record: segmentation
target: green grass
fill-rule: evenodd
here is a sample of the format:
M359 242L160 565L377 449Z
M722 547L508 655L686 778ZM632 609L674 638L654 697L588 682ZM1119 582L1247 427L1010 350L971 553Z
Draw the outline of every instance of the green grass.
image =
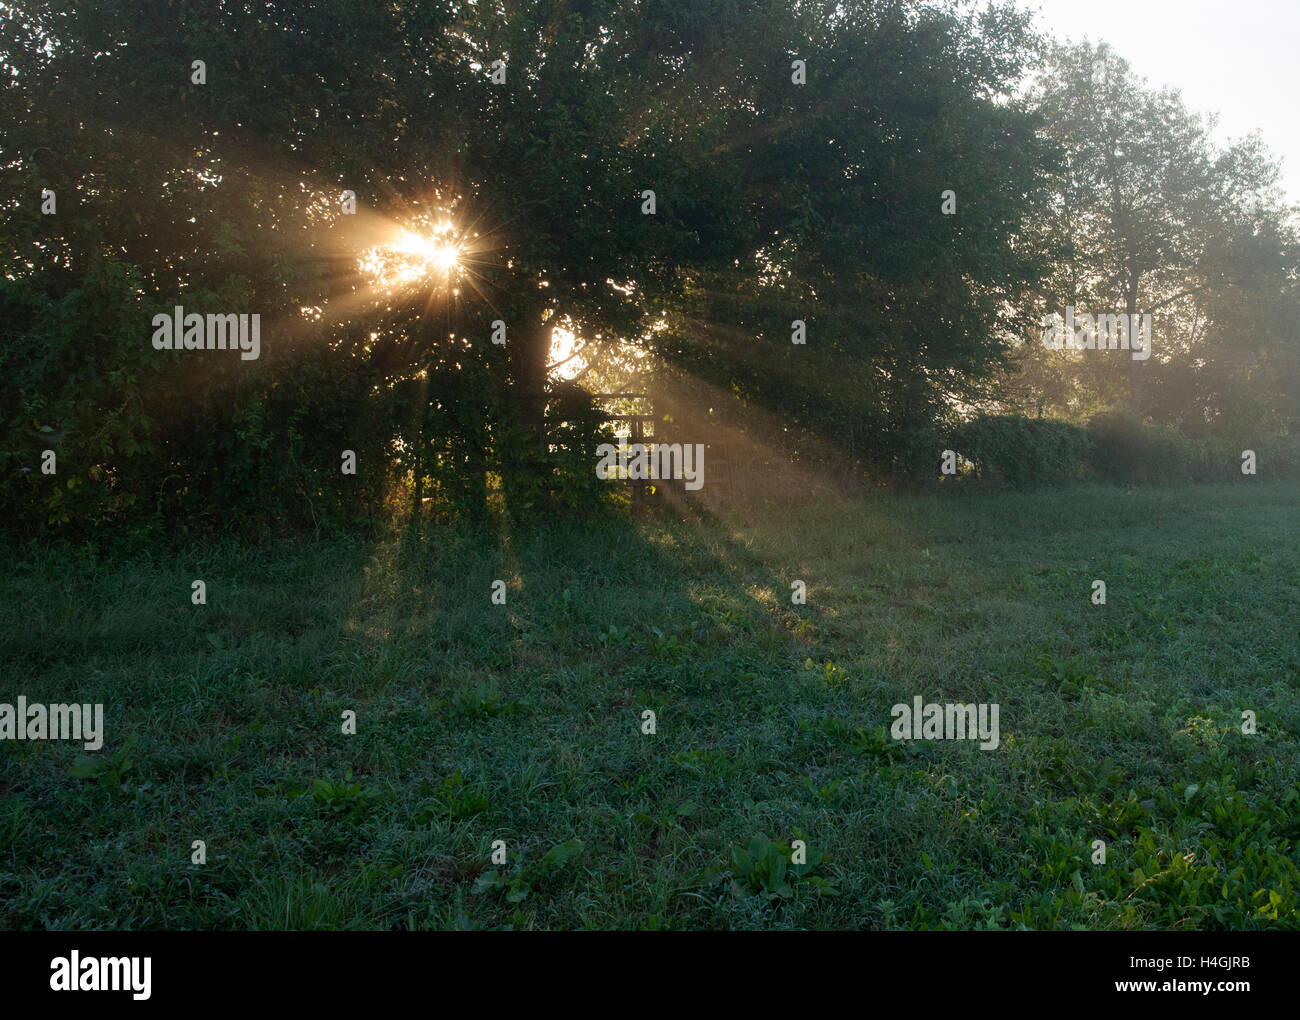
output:
M713 519L572 522L489 536L432 528L383 541L251 542L106 558L73 548L10 550L0 588L0 701L104 702L107 738L93 768L70 742L0 742L0 926L61 928L752 927L1300 928L1300 527L1300 486L1246 482L1228 486L1130 490L1092 485L1043 492L875 498ZM894 742L888 734L892 704L926 700L999 703L1002 746L987 752L966 741ZM793 839L808 844L808 865L787 865ZM208 606L190 605L192 579L207 581ZM489 603L493 579L508 581L507 605ZM808 605L790 605L792 580L808 583ZM1090 604L1092 579L1107 581L1107 605ZM343 710L357 711L358 735L340 733ZM190 864L192 840L207 841L207 864ZM1257 713L1259 733L1241 734L1241 711ZM493 841L506 841L507 865L491 864ZM641 733L643 710L657 712L657 734ZM1093 840L1107 842L1106 864L1091 863Z

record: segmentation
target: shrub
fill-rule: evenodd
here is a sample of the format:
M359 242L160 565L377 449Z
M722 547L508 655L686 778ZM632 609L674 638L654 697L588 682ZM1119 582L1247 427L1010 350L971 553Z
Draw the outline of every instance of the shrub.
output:
M1197 465L1204 461L1204 450L1170 426L1144 424L1130 414L1106 413L1092 417L1088 424L1088 431L1092 438L1092 467L1099 477L1113 481L1149 483L1166 483L1191 480Z
M976 477L1018 486L1056 482L1083 478L1088 473L1092 439L1085 430L1065 422L1047 419L1033 419L1015 415L980 416L958 427L951 437L952 448L975 465Z
M1247 441L1242 442L1240 449L1236 450L1235 471L1240 472L1240 451L1246 449L1254 449L1257 456L1257 472L1260 477L1269 479L1292 478L1300 477L1300 436L1288 435L1286 436L1265 436L1253 442Z
M933 481L942 451L945 447L944 433L938 425L922 419L898 427L882 419L877 419L874 423L879 430L865 440L869 444L862 450L868 474L904 489Z
M1241 453L1243 449L1253 448L1248 444L1243 445L1227 437L1216 435L1211 435L1198 439L1199 455L1192 467L1192 476L1195 480L1204 482L1225 481L1240 477Z
M145 320L141 309L138 272L110 259L94 261L73 290L57 273L29 281L0 280L0 430L0 502L7 526L26 532L75 521L90 526L134 506L141 494L121 480L157 457L158 430L140 396L154 376L147 362L153 352L137 323ZM41 474L42 451L54 450L56 474Z
M379 505L388 481L391 403L356 366L321 344L304 343L291 350L268 346L257 361L160 355L150 344L150 316L139 271L110 258L93 262L76 282L52 273L19 281L0 281L0 321L5 323L0 345L0 508L7 528L29 534L50 529L92 532L112 523L140 536L178 527L190 530L275 526L302 527L355 519ZM195 291L183 304L197 312L233 305L219 294ZM358 475L340 473L344 449L356 451ZM41 474L42 450L56 454L56 474Z

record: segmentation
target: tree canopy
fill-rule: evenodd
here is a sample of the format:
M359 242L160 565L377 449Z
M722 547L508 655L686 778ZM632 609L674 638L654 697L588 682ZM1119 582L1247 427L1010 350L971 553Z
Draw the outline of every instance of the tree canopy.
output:
M128 513L161 523L214 524L236 507L269 506L304 524L381 506L400 482L417 507L428 498L478 515L499 486L512 513L593 500L591 443L606 429L597 407L558 370L568 343L598 376L648 362L675 393L679 420L704 429L712 395L777 420L789 456L833 455L854 472L895 479L929 472L938 429L974 406L1031 405L1067 416L1124 404L1118 373L1132 372L1128 406L1182 427L1291 428L1298 376L1294 324L1297 243L1268 158L1252 140L1218 152L1174 94L1147 90L1107 47L1055 47L1031 96L1017 89L1043 51L1025 13L1009 3L800 0L569 0L548 4L393 1L359 16L341 0L304 5L46 1L0 8L0 54L10 83L0 99L1 172L10 211L1 229L0 492L21 521L47 523ZM1193 324L1159 332L1162 354L1144 370L1115 361L1074 364L1025 347L1045 306L1104 301L1134 311L1184 302ZM259 314L263 353L256 361L158 352L148 343L151 317L179 306L194 314ZM51 442L74 468L68 486L40 487L31 466ZM338 471L344 449L362 466L355 480Z

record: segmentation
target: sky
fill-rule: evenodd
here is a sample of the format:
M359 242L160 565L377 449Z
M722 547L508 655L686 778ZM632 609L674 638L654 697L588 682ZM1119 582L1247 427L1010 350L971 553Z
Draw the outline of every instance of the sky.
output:
M1038 11L1038 28L1056 40L1106 40L1151 86L1168 86L1180 91L1186 108L1199 113L1217 112L1221 117L1214 138L1221 144L1259 129L1266 147L1282 161L1281 183L1292 203L1300 203L1300 117L1295 109L1300 87L1300 0L1026 0L1021 5Z

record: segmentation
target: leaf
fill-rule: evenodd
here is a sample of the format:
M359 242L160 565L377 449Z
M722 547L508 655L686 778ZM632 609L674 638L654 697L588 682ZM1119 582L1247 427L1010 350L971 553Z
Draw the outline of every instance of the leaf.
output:
M472 892L476 894L480 894L499 889L504 884L504 880L499 872L494 871L490 871L479 875L474 884Z
M507 894L506 898L507 902L513 903L517 903L521 902L529 896L532 890L529 884L517 878L510 886L510 890Z
M562 868L569 860L581 853L585 844L579 839L574 838L552 848L541 860L542 867L554 869Z
M83 779L92 778L100 772L102 768L101 760L97 759L88 759L79 761L70 768L70 773L74 778Z
M779 848L774 847L774 851L769 858L769 886L775 890L785 889L787 891L782 895L788 895L789 891L785 883L788 861Z

